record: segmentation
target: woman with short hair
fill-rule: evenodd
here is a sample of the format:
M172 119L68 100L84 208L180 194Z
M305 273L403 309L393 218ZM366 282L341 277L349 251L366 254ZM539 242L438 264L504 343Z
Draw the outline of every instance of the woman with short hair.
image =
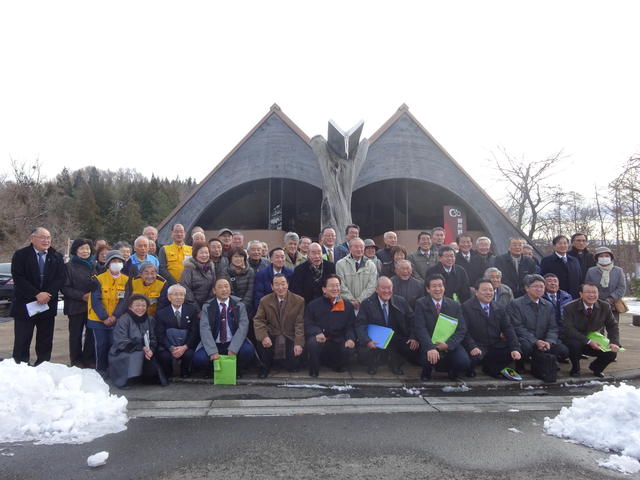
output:
M210 250L206 243L202 242L195 242L192 248L192 256L184 261L184 269L181 275L180 282L186 289L186 296L185 303L193 305L197 308L198 312L200 312L205 302L210 298L212 289L215 284L216 276L215 267L210 258Z

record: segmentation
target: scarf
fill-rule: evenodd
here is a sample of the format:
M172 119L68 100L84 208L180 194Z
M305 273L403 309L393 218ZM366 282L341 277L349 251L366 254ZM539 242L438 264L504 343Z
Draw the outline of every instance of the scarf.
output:
M338 297L334 299L329 299L331 304L332 304L331 312L339 311L345 311L345 304L344 300L339 297Z
M319 266L315 266L313 263L309 262L310 264L310 268L313 278L314 283L318 283L321 281L323 270L323 264L322 262Z
M599 264L597 266L600 270L602 274L600 285L604 288L608 288L609 285L610 275L611 270L615 267L613 262L608 265L604 266Z
M143 323L147 320L148 316L146 312L141 316L136 315L132 310L129 310L128 312L130 316L135 323L139 325Z
M89 270L93 270L94 266L95 257L96 256L92 255L86 259L83 259L76 255L72 255L71 257L71 261L78 264L86 266Z

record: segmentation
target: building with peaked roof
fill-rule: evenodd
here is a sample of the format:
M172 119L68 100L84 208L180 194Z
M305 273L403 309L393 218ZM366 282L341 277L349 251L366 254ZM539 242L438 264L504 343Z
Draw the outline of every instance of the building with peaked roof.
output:
M282 112L275 104L267 114L159 226L160 242L169 243L171 225L182 223L187 231L199 224L212 236L222 227L243 231L246 239L259 238L279 246L284 232L293 231L316 238L320 228L320 208L322 200L322 179L319 165L310 145L310 138ZM361 237L377 239L387 230L397 231L401 243L413 248L419 231L443 225L447 211L454 211L465 219L464 229L477 235L483 234L492 237L497 254L506 251L507 239L513 236L527 237L515 227L503 211L426 130L410 112L406 105L402 105L394 115L370 137L367 157L355 182L351 204L352 220L361 227ZM464 224L458 219L460 229Z

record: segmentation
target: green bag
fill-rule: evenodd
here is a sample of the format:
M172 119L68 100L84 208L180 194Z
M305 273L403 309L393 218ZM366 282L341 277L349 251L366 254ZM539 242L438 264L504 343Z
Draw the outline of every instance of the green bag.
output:
M612 350L609 347L610 340L599 332L595 331L587 334L587 338L591 341L595 341L600 347L602 351L607 352ZM625 351L624 347L619 349L620 352Z
M213 361L213 367L214 385L236 385L236 362L237 358L236 356L220 355L219 359Z
M456 330L458 326L458 319L455 318L442 313L440 313L433 331L432 338L432 343L435 344L438 342L446 343Z

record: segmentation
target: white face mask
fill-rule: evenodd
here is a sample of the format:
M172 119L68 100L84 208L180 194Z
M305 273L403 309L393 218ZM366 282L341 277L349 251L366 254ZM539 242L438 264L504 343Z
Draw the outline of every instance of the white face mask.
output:
M598 264L601 265L606 266L612 263L612 259L610 257L606 256L601 256L599 257L598 258Z
M119 274L122 269L124 265L120 262L111 262L109 265L109 270L112 272L110 273Z

